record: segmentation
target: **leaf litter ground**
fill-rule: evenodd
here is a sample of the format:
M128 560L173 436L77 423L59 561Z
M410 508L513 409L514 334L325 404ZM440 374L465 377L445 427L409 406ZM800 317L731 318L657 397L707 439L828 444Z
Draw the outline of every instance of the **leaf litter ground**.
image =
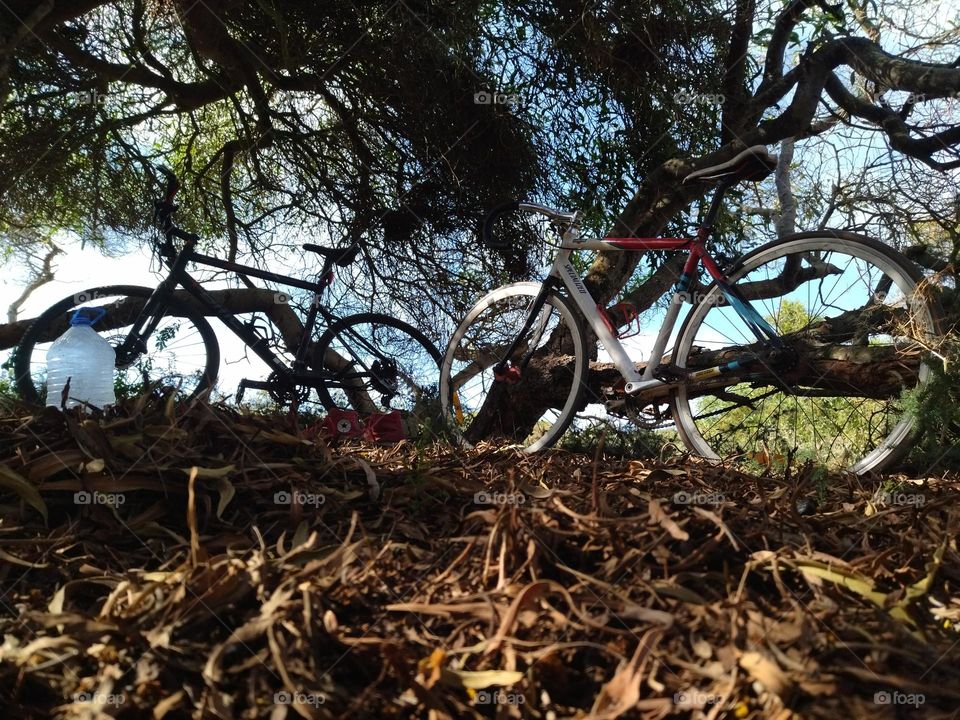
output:
M960 716L960 562L957 546L960 483L956 476L875 478L821 477L803 467L783 478L751 476L684 457L662 462L626 461L554 451L530 458L506 447L461 451L446 445L331 446L285 417L256 416L202 403L180 409L145 398L125 404L101 419L9 407L0 418L0 705L10 718L461 718L480 717L899 718Z

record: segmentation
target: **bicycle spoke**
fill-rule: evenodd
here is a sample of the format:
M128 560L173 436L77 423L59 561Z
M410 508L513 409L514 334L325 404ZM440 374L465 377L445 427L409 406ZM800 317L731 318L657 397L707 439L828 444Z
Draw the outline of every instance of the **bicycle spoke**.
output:
M675 411L683 424L684 437L702 452L729 452L740 446L748 455L767 447L779 447L777 458L788 453L832 467L873 467L886 460L895 448L883 443L894 432L902 448L911 419L905 416L897 387L876 393L863 383L890 382L872 375L833 377L830 362L801 366L797 371L789 362L780 367L760 357L757 368L772 380L770 390L757 383L745 386L736 381L729 389L755 399L753 408L724 399L724 387L693 400L680 391ZM822 268L824 272L805 273L806 280L777 296L768 294L753 301L772 325L787 337L789 352L800 353L824 343L853 351L850 362L860 355L883 358L882 350L904 344L885 320L874 325L858 324L857 313L880 313L869 317L883 318L897 307L906 307L915 280L888 257L893 251L882 251L847 240L812 240L795 242L795 259L785 250L778 255L774 243L766 258L745 269L736 279L740 284L763 280L757 287L776 287L768 281L781 277L785 267ZM677 344L683 354L694 346L712 350L733 350L726 357L736 357L736 349L757 346L743 320L707 303L693 309L692 328ZM905 360L898 366L904 387L910 387L925 378L917 364L911 377ZM813 335L813 345L806 344L804 332L823 333ZM926 320L931 333L933 328L929 315Z
M529 327L523 332L538 287L523 283L514 294L505 288L497 297L481 302L455 334L444 361L442 390L445 410L468 442L497 438L520 445L530 451L554 442L574 419L576 411L589 404L603 401L583 383L585 361L580 350L574 356L566 355L566 345L582 343L580 331L570 310L558 299L549 299L532 319ZM493 368L502 361L506 361L505 377L498 381ZM510 357L505 356L513 345L516 349Z

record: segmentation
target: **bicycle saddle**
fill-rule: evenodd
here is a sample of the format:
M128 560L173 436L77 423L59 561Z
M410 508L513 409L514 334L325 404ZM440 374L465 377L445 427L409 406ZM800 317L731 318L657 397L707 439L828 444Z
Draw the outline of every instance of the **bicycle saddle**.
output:
M353 244L346 248L328 248L308 243L301 246L304 249L318 254L322 257L333 262L339 266L343 267L349 265L356 260L359 253L359 245Z
M697 170L686 176L683 182L702 181L706 182L726 180L733 183L745 180L761 180L775 170L778 162L778 157L770 154L764 145L755 145L741 152L726 162Z

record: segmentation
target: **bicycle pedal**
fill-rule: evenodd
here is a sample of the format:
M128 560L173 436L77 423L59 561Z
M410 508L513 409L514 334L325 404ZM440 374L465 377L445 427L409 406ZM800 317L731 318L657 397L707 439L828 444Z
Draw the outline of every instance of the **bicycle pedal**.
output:
M244 394L247 389L251 389L270 390L273 386L271 383L259 380L241 379L238 385L236 396L236 402L240 402Z
M621 378L616 381L614 385L609 385L601 387L601 393L605 396L611 398L626 398L626 393L625 389L626 381Z
M241 402L246 390L250 388L250 380L245 379L241 379L239 383L236 391L235 400L238 404Z
M373 413L367 419L363 432L363 438L369 442L381 444L393 444L408 438L402 415L398 409L382 413Z
M358 413L354 411L334 408L329 411L322 424L323 431L331 437L340 438L344 437L349 438L362 436L364 432Z

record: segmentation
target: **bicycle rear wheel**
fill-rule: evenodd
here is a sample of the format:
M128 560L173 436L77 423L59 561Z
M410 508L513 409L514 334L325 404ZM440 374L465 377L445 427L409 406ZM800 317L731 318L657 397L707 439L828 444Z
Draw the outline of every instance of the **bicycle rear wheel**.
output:
M327 410L352 408L362 415L398 409L404 415L411 432L414 427L433 432L437 431L435 424L440 418L438 381L441 356L439 351L423 333L407 323L389 316L375 313L363 313L341 319L333 323L317 341L315 367L323 367L332 374L317 385L317 391L321 402Z
M446 350L441 375L441 404L447 421L457 430L463 444L469 447L484 439L518 445L528 454L555 444L571 424L583 400L589 366L586 340L579 316L568 299L551 292L535 316L526 333L521 336L525 322L541 289L538 283L516 283L494 290L478 302L456 330ZM494 369L519 337L519 344L510 359L511 370L506 379L494 378ZM530 361L524 366L525 355Z
M789 460L810 461L828 470L848 470L859 474L883 469L902 457L912 444L914 420L908 409L910 392L930 379L924 348L938 332L938 312L924 297L921 272L895 250L874 240L846 232L828 231L795 235L764 245L741 259L729 273L730 280L787 343L785 353L753 360L731 375L678 385L671 402L678 432L689 448L706 458L732 458L748 467L782 468ZM683 369L703 369L755 356L760 350L755 335L714 284L689 314L678 336L673 363Z
M160 388L173 388L185 399L192 398L214 384L219 367L219 346L213 329L203 315L171 299L142 351L124 359L119 357L114 379L117 398L133 396ZM46 403L46 354L55 339L67 330L72 313L80 307L104 308L106 314L93 328L115 348L126 338L133 322L154 290L150 288L135 286L103 286L82 291L60 301L39 315L28 328L15 352L14 363L15 385L21 397L28 402Z

